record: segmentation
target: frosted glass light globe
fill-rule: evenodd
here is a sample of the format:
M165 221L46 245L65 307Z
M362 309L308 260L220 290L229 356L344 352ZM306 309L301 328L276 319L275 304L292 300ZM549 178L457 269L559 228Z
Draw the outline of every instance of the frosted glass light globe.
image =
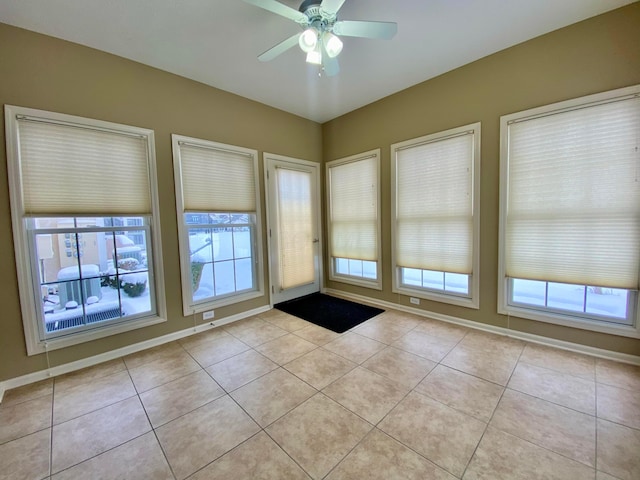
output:
M318 31L314 28L308 28L300 35L299 40L299 45L302 50L306 53L308 53L314 50L317 44L318 40Z
M325 47L327 54L330 58L334 58L339 55L342 50L343 46L343 42L335 35L330 32L326 32L323 37Z

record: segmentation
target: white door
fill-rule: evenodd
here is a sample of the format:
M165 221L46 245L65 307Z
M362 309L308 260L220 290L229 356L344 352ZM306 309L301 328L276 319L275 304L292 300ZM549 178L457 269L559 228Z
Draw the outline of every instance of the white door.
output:
M270 274L271 303L275 304L319 291L320 287L321 254L319 196L319 164L265 153L267 213Z

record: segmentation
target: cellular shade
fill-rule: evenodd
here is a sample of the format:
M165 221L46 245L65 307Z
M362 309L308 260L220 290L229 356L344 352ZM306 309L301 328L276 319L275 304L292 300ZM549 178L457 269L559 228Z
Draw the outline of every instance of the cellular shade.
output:
M373 261L378 261L378 165L376 156L329 167L330 225L330 242L331 256L335 257Z
M151 203L147 137L79 126L22 118L18 118L18 125L23 203L24 213L28 215L109 214L151 214Z
M236 212L254 212L256 208L256 192L253 155L245 153L181 143L180 148L181 171L182 177L184 210L188 212L208 212L213 211Z
M473 161L474 133L466 133L461 135L403 148L396 151L396 264L400 267L415 268L465 274L472 274L473 234Z
M313 219L311 207L311 177L310 173L280 168L276 168L276 175L278 198L279 233L280 247L280 284L282 289L286 289L309 284L314 282L315 278L313 243Z
M506 276L511 277L638 290L640 243L640 99L635 97L517 121L508 125L508 192L505 236L506 256Z

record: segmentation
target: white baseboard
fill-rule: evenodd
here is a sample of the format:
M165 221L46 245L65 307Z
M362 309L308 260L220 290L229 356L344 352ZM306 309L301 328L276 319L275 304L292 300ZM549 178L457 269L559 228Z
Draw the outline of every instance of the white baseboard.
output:
M490 325L415 308L390 302L383 301L360 295L329 288L325 288L322 292L332 295L385 308L398 310L441 321L492 333L519 339L533 343L554 347L565 350L588 355L595 357L636 365L640 365L640 356L631 355L555 339Z
M90 357L10 379L0 382L0 404L5 391L60 375L78 370L157 346L231 323L270 310L270 306L266 305L261 307L210 322L205 323L182 330L124 347Z

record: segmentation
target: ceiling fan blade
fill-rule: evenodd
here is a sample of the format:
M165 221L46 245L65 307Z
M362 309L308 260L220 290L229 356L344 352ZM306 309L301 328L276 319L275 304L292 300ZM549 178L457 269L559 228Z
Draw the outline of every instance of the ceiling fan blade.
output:
M342 6L346 0L323 0L321 4L321 9L328 14L335 15L339 10Z
M266 62L271 60L298 44L299 33L296 34L281 42L265 52L258 56L258 59L263 62Z
M334 24L333 31L336 35L380 39L390 39L397 33L397 24L394 22L358 21L339 21Z
M321 52L322 56L323 72L324 70L325 75L329 77L334 76L339 73L340 69L338 60L336 57L330 58L327 52L324 43L322 43L322 48Z
M302 24L308 24L308 17L303 13L279 2L275 0L243 0L247 3L259 7L276 14L287 18Z

